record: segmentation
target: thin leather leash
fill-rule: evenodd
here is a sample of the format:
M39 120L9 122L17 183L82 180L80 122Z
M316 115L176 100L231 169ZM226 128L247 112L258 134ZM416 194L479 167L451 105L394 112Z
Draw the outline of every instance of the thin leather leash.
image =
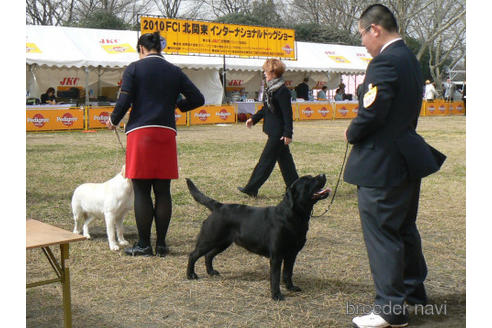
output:
M122 143L120 137L118 133L117 128L115 128L114 131L118 141L120 145L123 152L124 153L126 154L126 152L125 148Z
M330 209L332 204L333 204L338 188L341 180L341 177L346 160L347 155L348 151L348 142L346 142L346 144L344 156L343 160L338 177L338 179L334 190L333 195L329 204L327 208L322 214L318 215L313 215L314 211L314 207L311 213L311 217L313 218L317 218L322 216L326 214Z
M119 135L117 129L118 129L117 126L114 130L116 137L121 147L122 152L126 155L126 151L125 148L122 143ZM113 166L114 167L115 167L118 159L118 155L116 155L115 160Z

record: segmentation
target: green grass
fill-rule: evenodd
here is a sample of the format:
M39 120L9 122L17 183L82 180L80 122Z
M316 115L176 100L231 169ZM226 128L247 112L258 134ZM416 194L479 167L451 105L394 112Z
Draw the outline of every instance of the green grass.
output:
M167 239L171 250L171 255L165 258L132 258L109 250L103 220L95 221L91 229L92 240L76 243L71 246L70 260L73 319L74 327L348 327L353 316L346 314L346 304L371 304L375 295L359 221L355 186L341 182L334 204L328 214L311 220L306 245L299 255L294 270L294 282L304 290L298 294L282 289L287 299L283 302L273 302L269 297L268 260L233 246L215 259L215 266L222 276L210 278L206 274L202 259L197 262L196 270L201 280L188 282L185 275L188 254L192 249L201 224L209 211L194 202L187 190L184 178L191 178L200 189L208 195L221 201L263 206L273 205L279 202L285 187L277 167L261 189L257 199L246 198L235 189L246 183L266 141L260 126L248 129L242 125L224 126L194 126L178 128L178 142L180 178L172 182L173 216ZM428 142L448 156L440 172L423 180L418 223L429 271L426 283L431 303L447 305L447 315L419 315L410 317L412 326L427 327L463 327L465 323L466 287L465 272L465 187L466 181L465 116L451 117L425 117L420 119L418 130ZM125 159L117 140L112 132L101 130L96 133L86 134L80 132L28 133L26 139L26 215L71 231L73 227L70 205L72 192L82 182L105 182L120 171ZM330 187L335 186L345 150L344 131L350 121L331 121L295 122L294 142L291 149L299 174L326 173ZM61 287L50 285L26 290L27 327L62 327ZM55 276L39 249L26 252L27 282ZM132 211L125 220L126 236L131 243L138 238ZM315 215L322 213L328 204L326 200L315 207ZM122 143L126 142L124 135L120 133Z

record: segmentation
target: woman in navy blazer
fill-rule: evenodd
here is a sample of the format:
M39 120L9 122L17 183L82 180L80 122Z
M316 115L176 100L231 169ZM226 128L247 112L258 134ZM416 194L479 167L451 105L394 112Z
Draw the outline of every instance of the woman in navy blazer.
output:
M237 187L240 191L252 197L256 197L259 189L268 178L273 170L276 162L278 162L284 181L287 187L298 178L296 167L288 146L292 142L293 128L293 124L291 100L291 95L289 90L286 86L282 76L285 70L285 64L277 59L269 59L264 63L263 68L266 79L266 85L264 106L246 122L248 128L263 119L263 130L268 136L268 140L257 164L253 171L249 180L245 187Z
M176 138L175 107L184 112L191 110L204 104L204 97L198 89L178 67L166 61L161 54L161 40L158 32L141 35L137 44L140 60L132 63L125 69L119 98L107 124L108 128L113 129L117 126L131 105L132 107L125 131L127 135L126 168L126 177L132 179L135 198L134 204L139 240L133 247L125 249L126 255L137 256L141 255L148 256L153 255L150 239L152 223L155 218L157 239L156 244L156 256L165 256L168 252L165 240L172 212L170 181L178 178ZM152 203L151 188L155 196L155 204ZM180 94L185 95L178 100Z

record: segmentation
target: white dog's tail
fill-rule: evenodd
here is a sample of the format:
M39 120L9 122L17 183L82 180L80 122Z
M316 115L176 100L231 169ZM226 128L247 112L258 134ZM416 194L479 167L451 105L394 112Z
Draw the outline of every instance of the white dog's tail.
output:
M212 211L222 206L223 204L203 194L194 184L190 179L186 178L187 185L190 192L193 198L199 203L205 206L211 210Z

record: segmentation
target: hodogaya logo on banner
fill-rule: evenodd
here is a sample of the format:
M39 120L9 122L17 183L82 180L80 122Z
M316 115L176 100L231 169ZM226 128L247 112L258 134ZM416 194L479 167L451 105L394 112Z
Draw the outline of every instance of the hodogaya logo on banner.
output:
M278 57L292 59L296 59L295 42L295 30L291 29L276 28L229 24L200 21L193 21L156 17L140 16L141 34L159 31L164 40L165 47L162 51L168 54L181 54L185 55L192 54L227 55L246 57Z
M325 51L325 53L329 58L338 63L348 63L346 64L352 63L346 57L339 55L337 55L335 51Z
M26 42L26 53L42 53L42 52L35 43L32 43Z
M104 50L110 54L131 53L136 53L136 51L130 44L126 43L120 43L120 40L116 39L106 38L104 38L99 41L99 43Z

